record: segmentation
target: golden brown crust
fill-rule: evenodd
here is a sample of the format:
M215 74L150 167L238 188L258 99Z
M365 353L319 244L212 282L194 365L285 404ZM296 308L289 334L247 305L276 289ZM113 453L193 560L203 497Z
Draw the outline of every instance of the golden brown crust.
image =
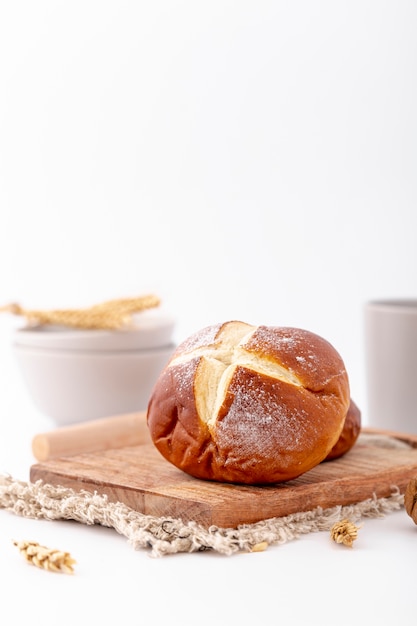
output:
M343 361L335 349L323 338L303 329L260 326L256 327L240 322L228 322L203 329L193 335L179 346L155 385L148 407L147 416L151 438L162 455L175 466L198 478L248 484L264 484L284 481L297 477L322 461L334 446L341 434L350 399L348 378Z
M324 460L327 461L339 458L348 452L356 442L359 436L361 429L361 411L352 399L351 400L344 424L342 432L338 440L330 452Z

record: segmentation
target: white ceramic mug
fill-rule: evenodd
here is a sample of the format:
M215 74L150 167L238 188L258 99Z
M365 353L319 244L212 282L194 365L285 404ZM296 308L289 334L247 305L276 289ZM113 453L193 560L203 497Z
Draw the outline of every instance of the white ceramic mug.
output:
M365 350L368 415L369 426L399 432L417 434L417 299L387 299L367 302L364 309L365 325Z

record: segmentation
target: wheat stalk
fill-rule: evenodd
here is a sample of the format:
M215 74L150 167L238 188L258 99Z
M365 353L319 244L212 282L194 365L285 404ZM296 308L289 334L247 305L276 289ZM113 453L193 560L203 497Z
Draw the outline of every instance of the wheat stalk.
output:
M331 537L336 543L346 545L344 546L352 547L354 541L357 539L359 527L354 524L347 519L343 519L332 526L330 533Z
M71 574L73 573L73 566L76 562L69 553L45 547L36 542L28 541L13 541L14 544L27 561L35 566L50 571Z
M52 324L84 329L97 329L116 330L130 323L132 314L156 307L160 305L160 299L156 296L151 294L137 297L111 300L83 309L32 310L24 308L17 303L13 303L0 307L0 312L6 312L25 317L30 324L38 324L43 325Z

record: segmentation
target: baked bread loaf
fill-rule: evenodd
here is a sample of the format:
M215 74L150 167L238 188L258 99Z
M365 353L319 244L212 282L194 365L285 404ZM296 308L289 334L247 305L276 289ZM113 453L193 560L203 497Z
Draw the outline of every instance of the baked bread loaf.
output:
M337 442L325 459L325 461L339 458L348 452L356 442L359 436L361 429L361 411L354 401L351 399L348 411L345 420L342 432Z
M291 480L309 470L325 459L340 437L350 402L350 394L348 376L342 358L330 343L316 334L302 329L286 327L255 326L239 321L230 321L201 329L180 344L155 384L147 409L147 420L152 441L161 454L176 467L193 476L201 479L248 484L265 484Z

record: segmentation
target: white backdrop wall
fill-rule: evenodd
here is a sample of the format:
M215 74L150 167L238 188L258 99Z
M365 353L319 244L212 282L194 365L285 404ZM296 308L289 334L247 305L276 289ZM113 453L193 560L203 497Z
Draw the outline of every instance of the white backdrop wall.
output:
M14 300L30 308L84 307L111 298L156 293L177 319L177 341L209 323L231 319L308 328L330 340L343 356L350 374L352 394L367 417L361 309L366 299L385 296L417 297L416 209L417 205L417 3L412 0L291 1L197 0L0 1L0 305ZM0 321L6 341L11 322L5 315Z

